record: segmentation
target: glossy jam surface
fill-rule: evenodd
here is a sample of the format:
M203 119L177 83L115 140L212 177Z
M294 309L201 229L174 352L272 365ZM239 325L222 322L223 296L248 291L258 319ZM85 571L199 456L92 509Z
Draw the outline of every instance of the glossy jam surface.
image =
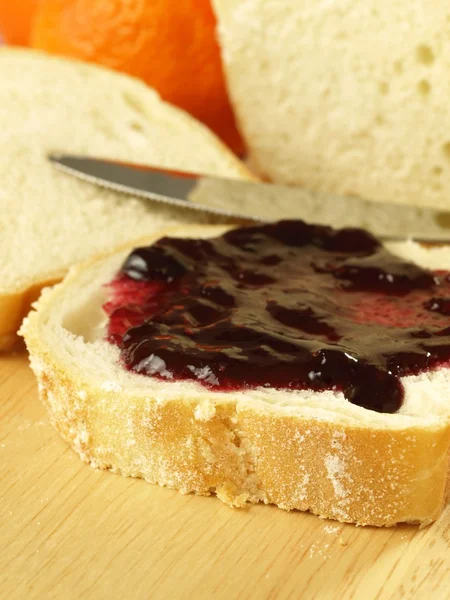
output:
M396 412L402 404L403 390L400 377L448 364L450 359L450 273L430 272L392 255L369 234L357 229L338 230L306 224L300 221L283 221L272 225L235 229L216 239L201 240L164 238L149 248L137 248L128 258L114 280L109 285L109 301L104 307L109 317L108 340L119 346L124 366L138 373L170 380L195 380L215 390L238 390L261 386L287 389L340 390L351 403L379 412Z

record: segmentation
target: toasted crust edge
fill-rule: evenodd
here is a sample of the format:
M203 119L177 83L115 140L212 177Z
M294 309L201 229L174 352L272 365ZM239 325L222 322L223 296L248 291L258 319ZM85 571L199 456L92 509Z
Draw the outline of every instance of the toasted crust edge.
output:
M155 398L125 397L83 385L67 376L44 351L29 330L27 341L38 382L40 396L50 415L51 421L67 443L91 466L135 477L187 493L209 495L213 492L229 506L240 506L261 501L288 510L307 510L322 517L363 525L390 526L400 522L428 524L438 517L443 507L448 464L448 427L433 433L419 430L387 431L338 426L328 423L268 412L259 412L247 406L218 405L207 420L201 417L195 404L187 404L181 400L162 404ZM346 445L344 453L336 451L336 443ZM335 482L330 481L330 469L334 470Z

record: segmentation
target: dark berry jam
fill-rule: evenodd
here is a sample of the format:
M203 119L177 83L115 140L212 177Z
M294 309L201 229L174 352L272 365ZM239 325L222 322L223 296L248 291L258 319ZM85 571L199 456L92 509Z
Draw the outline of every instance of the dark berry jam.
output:
M152 246L133 250L110 287L110 301L104 306L109 318L108 340L119 346L123 363L128 369L141 374L173 380L195 380L214 390L239 390L261 386L286 389L340 390L350 402L374 411L393 413L401 407L404 391L399 377L450 364L450 276L448 272L431 272L391 255L370 233L355 229L335 230L298 221L284 221L269 225L235 229L218 238L206 240L163 238Z

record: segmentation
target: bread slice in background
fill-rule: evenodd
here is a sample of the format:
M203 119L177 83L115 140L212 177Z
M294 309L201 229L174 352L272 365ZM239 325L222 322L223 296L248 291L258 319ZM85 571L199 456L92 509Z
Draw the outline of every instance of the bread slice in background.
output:
M218 19L222 53L229 89L240 127L249 149L252 164L260 173L275 181L303 185L310 189L349 194L370 199L450 208L450 44L450 7L446 2L371 0L356 2L349 0L312 2L308 0L212 0Z
M11 347L22 318L43 285L60 279L72 264L158 229L166 222L185 222L200 218L199 214L148 202L105 190L58 172L47 162L46 155L52 151L70 152L241 178L252 177L249 172L208 129L183 112L162 101L154 91L138 80L100 67L50 56L36 52L1 48L0 53L0 143L3 151L0 166L0 350Z
M101 306L107 298L104 284L112 280L132 247L74 268L62 283L43 294L22 327L41 396L55 427L86 463L127 476L134 476L188 493L215 494L232 507L259 502L275 504L284 509L308 510L321 516L362 525L389 526L399 522L429 523L438 517L444 505L450 446L450 368L443 368L404 378L405 400L398 414L380 414L349 403L340 392L287 391L264 388L234 392L212 392L196 382L163 381L129 372L119 364L119 349L104 340L107 320ZM427 250L412 243L392 245L391 250L426 267L438 269L449 256L448 249ZM223 227L201 226L182 227L139 242L150 244L162 235L189 237L211 237L223 233Z

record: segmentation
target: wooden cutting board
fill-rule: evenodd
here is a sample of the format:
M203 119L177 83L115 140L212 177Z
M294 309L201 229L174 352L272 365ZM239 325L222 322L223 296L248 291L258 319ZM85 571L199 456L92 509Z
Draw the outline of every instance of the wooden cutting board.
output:
M0 597L11 600L16 598L112 599L284 599L415 599L440 600L450 598L450 507L436 524L421 530L410 525L390 529L358 528L300 513L287 513L271 506L256 506L242 510L230 509L215 498L184 496L174 491L91 469L72 452L52 429L38 400L36 386L24 353L11 357L0 357Z

